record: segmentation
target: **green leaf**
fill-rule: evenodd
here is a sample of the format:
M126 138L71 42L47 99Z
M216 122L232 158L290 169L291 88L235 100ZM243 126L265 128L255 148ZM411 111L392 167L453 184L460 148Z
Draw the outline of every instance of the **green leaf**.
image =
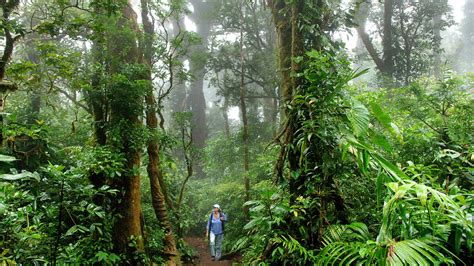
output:
M108 253L102 251L98 251L100 252L96 253L95 257L97 257L98 261L107 261L109 256L108 257Z
M77 233L78 229L77 226L72 226L66 233L65 235L68 236L73 235L76 231Z
M427 186L415 186L415 191L417 196L420 201L422 206L425 206L426 204L428 191L426 187Z
M370 154L384 170L388 173L396 180L393 181L400 181L405 179L406 180L410 178L402 171L396 166L391 163L383 157L375 153Z
M347 116L350 122L351 122L352 128L356 136L360 136L359 137L363 135L367 132L369 123L369 112L365 106L360 102L354 99L352 99L351 105L351 109L348 113Z
M373 135L372 136L372 141L377 145L382 148L386 151L388 152L392 152L393 150L392 146L390 144L385 136L379 134L375 134Z
M17 160L16 158L11 156L0 154L0 162L12 162Z
M38 176L33 173L29 172L24 171L26 172L24 172L17 174L6 174L0 175L0 179L11 181L14 181L19 180L25 178L30 178L28 177L35 178Z
M370 104L372 112L376 119L380 124L384 128L390 132L401 141L402 136L398 127L392 121L392 120L389 115L385 113L381 107L375 102L371 102Z
M388 116L376 102L371 102L370 104L372 112L375 117L380 124L385 128L390 130L392 121L390 117L391 116Z
M4 204L0 202L0 215L2 215L6 212L7 208Z
M392 250L393 253L387 257L387 261L388 265L436 265L445 260L444 254L437 250L435 247L440 247L437 243L430 239L426 238L421 238L419 239L413 239L395 242L391 245L393 249Z

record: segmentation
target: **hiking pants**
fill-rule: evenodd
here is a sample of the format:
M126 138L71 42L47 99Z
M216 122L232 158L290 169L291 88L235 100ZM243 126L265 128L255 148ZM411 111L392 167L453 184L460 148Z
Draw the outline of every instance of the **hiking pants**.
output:
M216 235L212 232L210 232L210 242L211 256L215 257L216 259L220 259L220 258L222 254L222 244L224 235L222 234Z

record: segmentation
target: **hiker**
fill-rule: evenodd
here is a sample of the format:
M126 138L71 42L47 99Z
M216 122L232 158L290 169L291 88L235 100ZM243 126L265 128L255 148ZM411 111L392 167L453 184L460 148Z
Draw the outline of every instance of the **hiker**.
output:
M206 228L206 237L209 237L210 245L212 260L218 261L221 257L222 249L222 245L224 234L224 225L227 220L226 216L221 210L220 206L217 204L213 204L213 210L209 217Z

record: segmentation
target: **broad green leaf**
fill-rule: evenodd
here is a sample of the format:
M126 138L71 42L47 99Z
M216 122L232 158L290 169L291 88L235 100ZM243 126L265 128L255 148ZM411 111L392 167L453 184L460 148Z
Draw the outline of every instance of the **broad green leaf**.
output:
M107 261L108 257L108 253L102 252L104 251L99 251L95 256L97 257L99 262L102 261Z
M0 179L11 181L19 180L21 179L30 177L33 178L34 178L38 176L33 173L29 172L21 172L23 173L15 174L6 174L0 175Z
M375 153L372 153L371 155L383 169L389 173L396 181L407 180L410 178L404 173L399 168L388 161L388 160L381 156Z
M372 141L378 146L382 148L386 151L388 152L392 152L393 150L393 149L386 137L382 135L378 134L374 134L373 136L372 134Z
M375 102L371 102L370 104L371 108L373 114L377 120L382 126L384 128L393 134L400 141L402 141L402 136L399 129L397 125L392 122L392 120L389 115L385 113L381 107Z
M77 226L73 226L66 232L65 236L69 236L74 234L74 233L78 231L78 230Z
M398 190L399 184L396 182L392 182L384 184L394 192L396 192Z
M354 99L353 98L351 105L351 109L348 114L348 118L351 123L353 131L354 131L355 135L360 137L366 133L368 129L369 121L369 112L365 106L360 102Z
M370 104L372 112L375 117L380 124L385 128L389 130L391 129L391 123L392 121L389 115L386 114L379 105L375 102L371 102Z
M396 242L392 243L393 251L392 256L387 258L387 263L390 265L436 265L445 260L444 254L437 250L435 247L439 247L439 245L435 242L430 239L424 238L419 239L413 239Z
M14 157L6 155L0 154L0 162L10 162L18 160Z

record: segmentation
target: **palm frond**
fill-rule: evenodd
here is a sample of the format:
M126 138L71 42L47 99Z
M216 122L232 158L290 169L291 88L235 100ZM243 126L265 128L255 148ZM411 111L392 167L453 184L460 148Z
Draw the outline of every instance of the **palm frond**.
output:
M347 115L348 119L351 123L352 129L356 136L361 136L365 134L367 132L369 124L369 112L365 106L360 102L355 99L351 98L351 104L350 102L351 108Z
M386 261L388 265L439 265L442 263L455 265L451 259L445 257L443 253L439 250L445 249L432 239L424 238L419 239L413 239L395 242L392 242L389 246L387 254Z
M370 234L366 225L360 222L356 222L348 225L333 225L328 227L325 231L323 235L323 245L329 245L330 243L342 241L357 241L364 242L370 240L371 238Z
M411 225L417 225L421 228L431 227L432 234L445 240L450 230L450 224L459 224L467 235L474 229L466 211L449 196L442 192L423 184L420 184L410 180L404 180L403 182L391 183L386 184L394 193L390 199L384 204L383 212L382 225L377 240L382 243L392 239L392 234L391 230L395 223L401 216L403 220L405 215L409 215L418 219L410 219L415 222ZM400 213L401 205L407 214L403 215ZM422 237L422 235L412 235L412 237Z
M384 258L376 255L381 253L376 251L382 247L377 246L376 242L371 241L363 242L344 242L340 241L338 242L333 242L325 246L317 256L316 265L352 265L357 264L368 265L381 264L377 262Z

